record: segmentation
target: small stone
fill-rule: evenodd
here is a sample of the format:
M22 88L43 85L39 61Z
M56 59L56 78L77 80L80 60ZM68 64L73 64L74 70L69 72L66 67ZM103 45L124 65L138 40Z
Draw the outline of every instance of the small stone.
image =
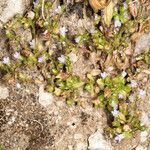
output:
M19 90L21 88L21 84L19 83L17 83L16 86Z
M142 147L144 146L138 145L136 148L136 150L147 150L147 148Z
M102 72L98 69L93 69L91 72L92 76L96 76L100 74Z
M68 150L73 150L73 146L72 145L68 145Z
M87 150L87 144L80 142L78 144L77 142L76 149L77 150Z
M145 34L143 35L142 35L138 41L136 43L134 54L135 56L140 54L144 52L149 50L150 44L150 34Z
M74 138L75 140L82 139L83 135L82 137L82 134L74 134Z
M9 91L7 87L1 86L0 87L0 99L7 99L5 98L9 97Z
M78 58L76 54L71 52L69 55L69 57L72 63L73 61L73 63L77 62Z
M91 135L88 140L89 141L89 145L88 149L91 150L112 150L113 149L109 141L106 141L104 137L102 132L98 130L98 131Z
M27 15L28 18L33 19L34 19L35 15L36 14L32 11L29 11Z
M147 127L150 123L150 119L146 113L144 111L141 116L141 125L147 125Z
M44 87L42 84L39 89L39 102L42 106L46 107L50 105L52 103L53 99L53 95L50 93L44 91Z
M142 131L140 135L141 139L141 142L145 142L148 138L149 133L147 131L143 131L143 133Z
M30 0L3 0L1 1L0 2L0 21L4 22L5 23L15 15L18 14L22 14L26 8L30 3Z

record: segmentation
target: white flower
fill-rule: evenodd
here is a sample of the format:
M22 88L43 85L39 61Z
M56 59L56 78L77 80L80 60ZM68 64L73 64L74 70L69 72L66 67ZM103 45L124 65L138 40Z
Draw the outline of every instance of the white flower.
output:
M44 61L44 57L42 56L38 58L38 62L41 63Z
M123 134L119 134L115 137L115 141L120 142L123 138L124 140L124 135Z
M124 97L122 93L121 93L118 95L119 99L123 99Z
M137 82L135 80L131 80L131 87L137 87Z
M114 117L118 117L119 113L119 111L115 109L112 111L111 112Z
M20 52L15 52L15 54L13 55L15 59L19 60L17 59L19 59L21 55L20 56Z
M118 17L116 18L115 19L114 24L115 28L120 27L121 27L121 23Z
M146 96L146 92L144 90L140 89L138 92L140 98L144 98Z
M61 35L64 37L65 37L66 33L68 30L67 31L66 27L61 27L59 30Z
M104 72L100 74L102 75L100 76L103 78L105 78L109 75L105 72Z
M59 14L60 13L62 12L61 6L58 6L55 10L55 12Z
M58 57L59 62L63 64L65 63L65 56L64 55L60 55L62 56Z
M123 71L121 75L123 77L125 77L127 74L127 72Z
M78 43L80 42L81 38L81 36L79 36L75 38L75 42Z
M10 58L8 57L4 57L2 63L5 64L9 64L10 62Z
M34 39L29 42L30 46L30 48L34 49L36 45L35 39Z

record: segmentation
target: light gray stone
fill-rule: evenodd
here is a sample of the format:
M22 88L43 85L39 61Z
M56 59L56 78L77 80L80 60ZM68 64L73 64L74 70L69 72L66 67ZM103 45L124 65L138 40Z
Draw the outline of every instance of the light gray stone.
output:
M138 41L136 43L135 48L134 55L137 55L142 53L146 51L149 51L150 47L150 34L146 34L142 35Z
M46 107L50 105L53 101L54 97L53 98L53 94L49 93L44 91L44 85L41 85L39 88L39 102L42 106Z
M22 14L30 3L31 0L0 0L0 21L1 21L5 23L15 15L18 14Z
M89 148L88 146L89 150L113 150L113 148L109 141L106 140L103 135L102 131L99 130L97 131L89 137L88 142L89 140Z
M7 99L5 98L9 97L9 92L8 88L4 86L0 86L0 99Z

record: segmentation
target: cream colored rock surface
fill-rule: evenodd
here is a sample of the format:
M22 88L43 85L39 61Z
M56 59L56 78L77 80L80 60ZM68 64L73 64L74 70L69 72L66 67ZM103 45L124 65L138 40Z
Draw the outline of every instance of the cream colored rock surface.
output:
M8 88L4 86L0 86L0 99L5 99L9 96L9 92Z
M22 14L30 3L30 0L0 0L0 21L4 22L4 23L8 21L10 19L15 15L18 14Z

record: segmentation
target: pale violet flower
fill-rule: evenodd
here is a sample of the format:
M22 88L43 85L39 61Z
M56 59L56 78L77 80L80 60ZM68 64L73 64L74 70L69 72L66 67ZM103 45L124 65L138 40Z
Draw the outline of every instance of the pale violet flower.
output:
M115 137L115 141L120 142L123 138L124 140L124 135L123 134L119 134Z
M81 36L79 36L75 38L75 42L78 43L80 42L81 38Z
M123 77L125 77L127 74L127 72L123 71L121 75Z
M124 96L121 92L118 96L119 99L123 99L124 97Z
M4 57L2 63L5 64L9 64L10 62L10 58L8 57Z
M65 37L66 33L67 32L69 31L65 28L67 27L61 27L59 30L61 35L64 37Z
M118 117L119 113L119 111L115 109L112 111L111 112L114 117Z
M116 18L115 19L114 24L115 28L119 27L120 28L121 27L121 23L118 17Z
M44 62L45 58L42 56L38 58L38 62L40 63Z
M21 55L20 56L20 52L15 52L15 54L13 55L16 60L18 60L19 59Z
M36 45L36 42L34 38L33 40L32 40L29 42L30 48L34 49Z
M137 87L137 82L135 80L131 80L131 87Z
M126 2L124 2L123 5L125 9L128 9L128 6Z
M112 100L112 104L111 104L114 109L114 110L118 109L118 105L113 101Z
M105 78L109 75L105 72L104 72L100 74L102 75L100 76L103 78Z
M62 11L61 6L58 6L55 10L56 13L61 13Z
M144 90L140 89L138 92L140 98L144 98L146 96L146 92Z
M65 56L64 55L60 55L62 56L58 57L58 61L63 64L65 63Z
M33 4L34 6L34 8L38 6L39 0L34 0Z

